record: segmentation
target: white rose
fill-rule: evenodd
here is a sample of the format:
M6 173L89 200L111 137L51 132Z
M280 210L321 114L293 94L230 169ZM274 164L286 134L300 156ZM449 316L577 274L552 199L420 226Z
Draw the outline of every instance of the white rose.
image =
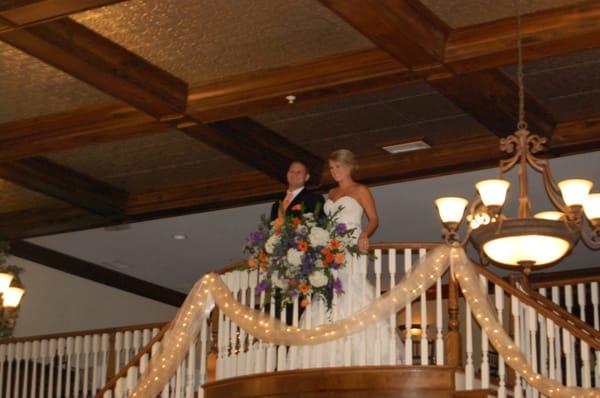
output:
M312 286L318 288L322 287L326 285L328 281L327 277L323 271L318 270L313 272L309 275L309 280Z
M280 239L280 236L274 234L270 237L268 239L265 244L265 250L268 254L272 254L275 246L279 243Z
M288 287L288 283L287 280L280 278L278 273L272 275L272 281L276 287L280 288L281 289L285 289Z
M318 227L313 227L309 235L309 239L313 247L314 246L326 246L329 240L329 233L325 229Z
M301 265L302 261L303 252L293 248L290 248L287 253L287 259L290 264L297 266Z

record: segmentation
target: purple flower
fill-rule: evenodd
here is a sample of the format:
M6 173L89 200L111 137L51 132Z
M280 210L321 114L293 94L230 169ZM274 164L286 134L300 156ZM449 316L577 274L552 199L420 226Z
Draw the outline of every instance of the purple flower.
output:
M332 269L337 270L340 268L340 264L334 262L334 263L331 264Z
M342 292L342 281L338 278L337 277L333 283L333 287L336 293L339 294Z
M303 274L305 275L309 275L312 271L313 267L312 264L306 263L305 265L303 261Z
M256 290L257 293L261 293L265 291L269 286L269 284L268 282L263 280L257 285Z
M346 224L342 223L336 225L335 229L338 234L342 234L346 232L347 231L347 227Z

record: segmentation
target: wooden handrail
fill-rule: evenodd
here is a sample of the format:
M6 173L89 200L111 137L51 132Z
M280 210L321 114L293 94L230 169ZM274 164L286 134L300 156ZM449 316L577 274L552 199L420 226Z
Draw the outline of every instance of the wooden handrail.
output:
M369 252L378 249L394 249L398 250L411 249L422 249L420 248L429 249L433 249L437 247L443 243L441 242L412 242L408 243L394 242L385 243L387 242L380 242L376 243L369 244Z
M566 271L535 273L529 276L529 282L532 288L538 289L541 288L557 286L574 285L581 283L600 282L600 267L596 267L592 268L585 268Z
M126 377L128 372L131 367L138 365L144 355L150 353L153 345L162 339L173 321L168 322L170 323L165 324L158 334L153 338L124 366L109 380L106 384L95 396L95 398L103 398L104 394L108 391L114 389L118 380L123 377Z
M142 324L100 329L95 329L80 331L61 333L43 335L20 337L15 337L4 339L0 339L0 345L21 342L45 340L89 335L104 334L114 334L120 332L132 331L146 329L163 328L167 322L154 323Z
M588 345L596 350L600 350L600 332L554 303L531 289L525 292L515 287L486 268L479 265L475 265L477 271L484 276L490 281L503 288L505 292L516 297L525 304L534 308L537 312L545 317L550 319L557 325L567 330L574 336L587 343Z

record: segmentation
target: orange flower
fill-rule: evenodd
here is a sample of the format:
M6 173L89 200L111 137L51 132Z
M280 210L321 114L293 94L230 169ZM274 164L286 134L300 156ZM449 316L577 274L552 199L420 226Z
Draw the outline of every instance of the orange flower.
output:
M259 254L259 261L264 262L268 261L267 260L267 254L265 252L261 251Z
M308 250L308 246L307 242L303 241L303 242L298 243L297 248L302 251L306 251Z
M307 299L303 299L300 303L300 306L303 308L307 307L310 303L311 302Z
M329 242L332 249L338 249L340 247L340 243L336 240L332 240Z
M344 253L340 252L341 253L337 253L334 258L334 261L339 264L343 264L345 260L345 256Z
M276 228L274 232L275 234L275 235L279 236L281 233L281 228Z
M326 256L331 254L331 250L328 248L326 247L322 249L321 253Z
M269 267L269 264L267 263L260 263L260 270L263 271L267 271Z
M302 208L300 204L298 204L294 205L291 209L293 211L300 211Z
M292 279L289 281L289 285L293 287L297 286L298 285L298 281L296 279Z
M295 218L292 220L294 225L296 226L300 224L301 223L301 219L299 218Z
M252 257L250 257L249 259L248 257L247 263L250 268L254 268L258 265L257 264L256 260Z
M331 264L334 260L335 259L333 254L332 253L328 253L323 261L325 267L326 267Z
M301 284L299 288L300 293L305 294L309 292L310 291L310 287L308 285L304 284Z

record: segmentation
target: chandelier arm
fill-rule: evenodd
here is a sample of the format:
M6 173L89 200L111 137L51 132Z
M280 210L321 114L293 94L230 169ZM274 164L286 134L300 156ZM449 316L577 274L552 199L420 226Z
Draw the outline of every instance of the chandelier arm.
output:
M503 177L504 173L508 172L509 171L513 168L514 168L518 161L519 161L521 154L518 152L511 157L512 158L500 160L500 167L499 165L500 173L500 177Z
M600 248L600 234L596 234L592 235L585 229L581 227L581 239L587 247L593 250L599 250Z
M566 214L569 210L563 200L555 180L551 172L550 166L548 161L537 158L531 154L527 154L527 160L533 169L542 174L543 177L544 187L548 196L553 204L555 206L560 210Z

